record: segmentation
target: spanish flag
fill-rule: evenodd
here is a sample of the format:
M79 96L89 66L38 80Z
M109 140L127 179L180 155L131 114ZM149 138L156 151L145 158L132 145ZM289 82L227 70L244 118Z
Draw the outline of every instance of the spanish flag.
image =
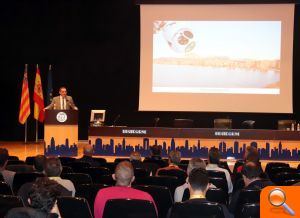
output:
M39 65L37 65L35 81L34 92L33 101L34 99L34 119L39 120L37 121L43 122L44 120L44 102L42 85L40 73L38 66Z
M19 114L19 121L21 124L25 124L26 121L30 114L30 100L29 95L28 80L27 69L27 65L26 63L24 73L22 87L21 100Z

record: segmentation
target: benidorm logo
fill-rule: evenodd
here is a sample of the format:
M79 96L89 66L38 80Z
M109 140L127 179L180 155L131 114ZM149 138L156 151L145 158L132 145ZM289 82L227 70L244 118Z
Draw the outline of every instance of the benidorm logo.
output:
M64 112L59 112L56 117L57 121L62 123L66 121L67 119L67 114Z

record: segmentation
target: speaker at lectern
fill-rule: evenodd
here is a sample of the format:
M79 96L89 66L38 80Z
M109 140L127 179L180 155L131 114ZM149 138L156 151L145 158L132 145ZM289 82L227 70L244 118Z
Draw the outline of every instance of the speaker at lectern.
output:
M76 156L78 153L78 110L46 110L45 113L44 130L45 152L45 156Z

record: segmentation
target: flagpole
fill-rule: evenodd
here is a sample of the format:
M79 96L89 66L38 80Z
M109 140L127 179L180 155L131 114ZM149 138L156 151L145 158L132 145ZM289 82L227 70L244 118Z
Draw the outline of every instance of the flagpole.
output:
M36 142L38 142L38 120L36 120Z
M27 119L25 122L25 134L24 141L26 145L27 142Z

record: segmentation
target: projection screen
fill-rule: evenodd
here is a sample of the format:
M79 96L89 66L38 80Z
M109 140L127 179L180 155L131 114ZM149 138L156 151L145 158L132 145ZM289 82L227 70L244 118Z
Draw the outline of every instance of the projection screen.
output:
M200 111L223 112L286 113L293 113L292 96L293 32L294 24L294 4L240 4L235 5L141 5L140 89L139 98L139 111Z

